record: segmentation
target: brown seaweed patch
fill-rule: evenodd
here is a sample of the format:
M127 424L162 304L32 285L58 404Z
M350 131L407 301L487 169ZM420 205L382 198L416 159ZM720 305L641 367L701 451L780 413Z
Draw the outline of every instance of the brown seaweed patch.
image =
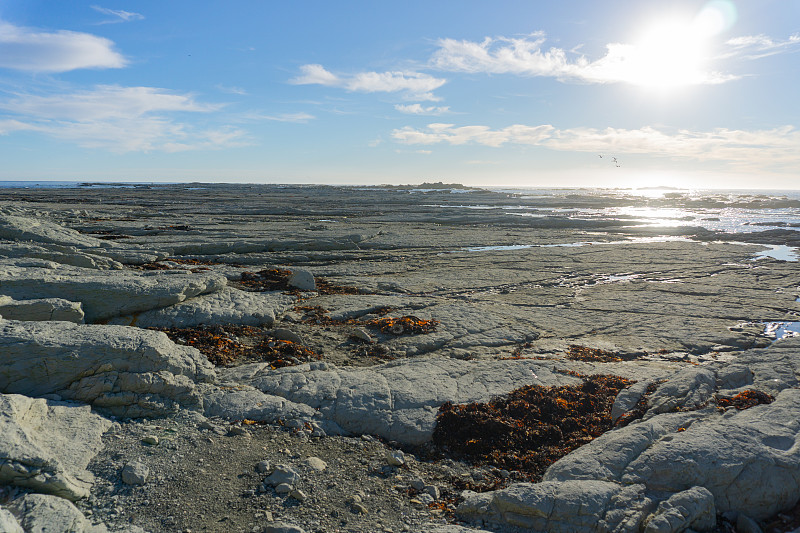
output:
M724 408L733 407L740 411L761 404L768 404L773 402L775 398L768 394L760 391L748 389L732 397L717 397L717 405Z
M154 330L164 332L174 342L197 348L214 366L231 366L240 361L255 362L267 362L274 368L289 366L320 359L321 357L308 347L289 341L274 339L265 335L259 328L248 326L201 326L190 328L148 328Z
M631 385L633 381L614 375L594 375L587 377L581 385L559 387L527 386L485 403L455 405L449 402L442 405L436 419L433 441L438 448L460 458L473 462L521 472L529 480L538 481L548 466L571 451L587 443L612 428L611 408L619 391Z
M395 335L410 334L422 334L434 332L439 323L436 319L425 320L411 315L407 315L398 318L390 317L384 317L367 321L365 325L376 328L382 332Z
M574 344L568 346L567 359L589 362L619 362L623 360L617 353L604 350L597 348L592 348Z

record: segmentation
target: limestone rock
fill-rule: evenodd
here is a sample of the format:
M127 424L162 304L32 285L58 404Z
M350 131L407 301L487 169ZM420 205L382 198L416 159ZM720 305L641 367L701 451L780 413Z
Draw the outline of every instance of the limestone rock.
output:
M7 533L25 533L24 531L17 521L13 514L9 511L1 507L0 508L0 532Z
M11 502L8 506L18 518L21 526L28 532L67 533L107 533L107 528L103 525L92 525L71 502L54 496L38 494L28 494Z
M90 236L84 235L72 229L67 228L41 218L35 218L12 215L0 215L0 239L12 241L31 241L41 243L48 243L72 246L80 248L99 248L110 246L107 242Z
M213 381L215 375L212 364L194 348L173 344L164 333L118 326L78 325L67 322L25 322L0 320L0 392L38 396L56 394L66 399L82 401L120 416L159 416L174 411L178 405L198 409L202 407L202 402L195 383Z
M510 525L532 531L564 532L583 531L637 531L636 525L640 523L652 503L646 495L643 485L622 486L612 483L597 481L569 481L565 482L519 483L502 490L479 494L468 491L462 493L463 501L457 508L458 516L469 521L480 520L486 523Z
M221 381L251 385L273 399L264 401L274 402L276 397L282 398L290 404L306 406L334 427L324 427L327 433L336 433L336 428L355 434L371 434L408 444L420 444L430 440L438 407L447 401L459 403L486 400L528 384L561 385L576 383L578 379L554 372L543 362L530 360L484 361L462 361L438 358L418 358L379 365L366 369L340 369L326 363L314 363L272 370L265 364L256 364L227 369L219 369ZM226 416L233 418L253 418L254 396L245 405L247 412L236 414L234 409L226 409ZM218 407L209 411L207 406L206 416L221 412ZM226 399L229 403L234 397L233 390Z
M12 484L74 500L87 496L92 482L92 475L85 470L91 458L102 448L101 435L111 426L109 421L92 413L89 407L10 394L0 394L0 483Z
M712 495L717 512L738 511L757 519L763 519L795 504L800 493L800 436L800 389L784 389L772 404L756 406L742 411L729 411L725 415L697 412L664 414L608 432L556 462L545 472L544 481L603 480L645 485L648 490L666 493L679 493L692 487L705 487Z
M316 283L313 274L307 270L299 269L293 269L292 272L287 281L288 285L304 291L312 291L316 289Z
M692 488L670 496L667 500L660 502L655 512L647 518L644 533L671 533L683 531L690 528L697 531L710 531L716 527L716 515L713 495L706 489L702 487L692 487Z
M647 412L645 418L661 413L672 411L678 408L688 410L704 407L708 403L716 389L717 378L715 372L711 369L700 367L691 367L679 371L658 387L656 391L649 399Z
M0 294L19 299L46 298L61 298L82 304L86 322L97 322L118 316L129 315L176 304L195 296L221 290L227 283L226 277L213 274L194 274L183 271L172 271L134 272L130 271L114 272L93 270L62 266L56 270L52 269L0 264Z
M109 324L137 326L144 328L151 327L176 328L192 327L203 325L230 325L269 326L274 322L276 314L283 312L295 303L295 297L278 292L248 292L226 287L220 291L191 298L183 302L167 307L109 320Z
M35 321L67 321L77 323L83 323L84 315L81 304L58 298L51 298L31 300L15 300L7 296L0 296L0 316L12 320Z

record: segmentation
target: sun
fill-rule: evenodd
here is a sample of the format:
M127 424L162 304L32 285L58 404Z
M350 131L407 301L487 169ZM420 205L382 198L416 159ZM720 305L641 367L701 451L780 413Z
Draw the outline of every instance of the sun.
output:
M714 37L729 27L735 18L735 7L727 0L714 0L709 3L693 17L662 18L647 25L632 45L626 46L624 61L625 78L632 84L644 87L665 90L700 84L713 83L713 74L708 69L711 53L711 46Z

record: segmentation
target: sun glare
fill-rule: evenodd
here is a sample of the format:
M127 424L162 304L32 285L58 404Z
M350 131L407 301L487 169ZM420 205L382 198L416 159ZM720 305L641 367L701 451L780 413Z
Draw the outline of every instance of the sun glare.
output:
M630 47L627 59L628 78L631 83L650 88L667 90L680 87L711 82L707 67L712 39L717 35L731 26L735 19L735 9L729 0L714 0L705 5L693 18L662 19L647 26L636 43Z

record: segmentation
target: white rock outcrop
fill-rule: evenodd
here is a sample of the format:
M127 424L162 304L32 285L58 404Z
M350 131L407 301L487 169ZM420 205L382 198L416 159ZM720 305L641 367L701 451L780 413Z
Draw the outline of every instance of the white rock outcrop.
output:
M70 502L58 497L39 494L27 494L11 502L8 506L12 513L18 517L19 523L26 532L57 533L107 533L108 529L105 525L94 525Z
M273 370L266 364L253 364L219 371L221 382L251 385L267 395L311 408L319 417L349 433L378 435L387 439L409 444L421 444L430 440L439 406L448 401L460 403L488 400L494 396L506 393L524 385L536 384L549 386L577 383L577 379L553 371L540 361L522 360L496 361L463 361L439 358L419 358L400 361L364 369L344 369L325 363L313 363Z
M82 304L86 322L91 323L107 320L114 317L135 314L176 304L192 297L221 290L227 283L227 279L220 275L171 271L136 272L132 271L100 271L60 265L56 268L41 268L45 265L27 266L5 263L0 265L0 294L17 299L61 298Z
M49 401L12 394L0 394L0 484L11 484L73 500L88 496L93 477L85 468L102 446L101 436L111 424L108 420L93 413L89 406Z
M202 409L202 400L196 386L197 382L212 382L215 376L213 365L194 348L176 345L163 333L119 326L79 325L66 322L27 322L0 320L0 392L24 394L32 396L57 395L61 398L89 403L110 413L122 416L158 416L174 411L180 406L191 409Z
M278 292L249 292L227 287L220 291L188 299L183 302L163 308L143 312L138 314L110 319L108 324L128 325L142 327L183 328L204 325L231 325L268 326L273 324L276 315L290 308L296 301L295 297Z
M10 320L35 321L65 321L79 323L84 323L84 315L81 304L58 298L50 298L30 300L15 300L7 296L0 296L0 316Z

